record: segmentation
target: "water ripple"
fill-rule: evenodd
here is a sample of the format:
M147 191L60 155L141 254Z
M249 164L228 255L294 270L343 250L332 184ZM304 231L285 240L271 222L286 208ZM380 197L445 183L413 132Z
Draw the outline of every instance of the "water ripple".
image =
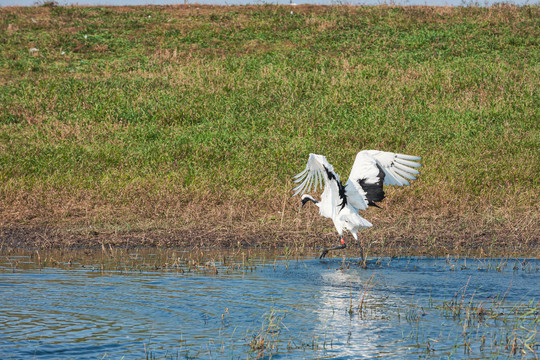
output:
M69 269L54 268L12 271L6 267L0 273L0 358L27 358L46 359L69 358L145 358L151 353L154 357L241 358L266 352L276 358L304 358L325 357L349 359L366 358L407 358L451 356L455 358L490 357L508 353L500 343L509 332L522 342L531 337L538 344L537 324L530 319L538 316L539 280L539 260L529 260L530 266L517 271L509 265L501 269L487 264L471 266L474 260L415 259L381 259L372 262L366 271L350 262L347 267L338 259L322 261L311 259L278 262L274 265L260 265L254 270L222 274L135 272L122 274L102 272L80 267ZM487 317L481 314L482 309L492 312Z

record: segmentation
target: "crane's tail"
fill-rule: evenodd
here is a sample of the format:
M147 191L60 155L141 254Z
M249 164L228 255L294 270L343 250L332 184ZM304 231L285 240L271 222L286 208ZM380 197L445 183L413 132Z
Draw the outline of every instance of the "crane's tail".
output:
M373 226L374 225L362 217L360 216L361 221L360 222L360 227L363 228L368 228Z

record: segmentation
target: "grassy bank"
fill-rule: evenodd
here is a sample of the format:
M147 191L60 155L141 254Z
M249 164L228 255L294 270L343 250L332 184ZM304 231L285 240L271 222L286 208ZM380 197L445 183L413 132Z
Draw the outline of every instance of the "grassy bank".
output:
M237 7L180 6L176 7L56 7L0 8L0 224L4 240L25 239L45 245L56 241L72 243L127 242L134 244L242 244L285 245L336 240L331 221L320 218L314 208L298 213L298 198L290 198L291 177L304 168L309 152L324 154L345 178L357 152L368 147L423 156L423 174L410 188L390 189L382 210L371 209L363 215L376 225L362 235L375 246L474 247L538 248L540 222L538 202L540 171L539 97L540 69L540 10L538 6L485 8L257 6Z

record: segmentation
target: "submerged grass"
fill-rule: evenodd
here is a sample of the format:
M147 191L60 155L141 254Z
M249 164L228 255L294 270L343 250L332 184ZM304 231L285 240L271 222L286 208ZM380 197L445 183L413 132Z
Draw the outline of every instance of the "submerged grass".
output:
M35 244L80 241L99 246L100 241L123 242L120 235L134 233L132 244L166 244L180 237L191 245L296 244L308 237L333 238L332 226L310 209L298 214L298 199L290 199L291 177L303 168L309 152L325 154L345 178L358 150L374 148L423 156L424 172L410 189L389 189L384 210L365 213L377 227L364 233L368 241L382 248L405 243L428 247L443 243L444 248L511 246L524 253L539 244L539 103L538 93L540 53L538 44L540 11L538 6L455 7L369 7L263 6L34 7L0 9L0 218L3 242L17 237L17 229L25 229L20 238L33 231Z

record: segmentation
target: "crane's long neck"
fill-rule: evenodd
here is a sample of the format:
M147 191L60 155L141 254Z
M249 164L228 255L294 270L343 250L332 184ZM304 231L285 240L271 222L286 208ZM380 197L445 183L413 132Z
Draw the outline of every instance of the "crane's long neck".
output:
M302 196L302 206L304 206L307 202L311 201L312 202L316 205L320 207L320 205L319 201L315 200L312 196L306 194Z

